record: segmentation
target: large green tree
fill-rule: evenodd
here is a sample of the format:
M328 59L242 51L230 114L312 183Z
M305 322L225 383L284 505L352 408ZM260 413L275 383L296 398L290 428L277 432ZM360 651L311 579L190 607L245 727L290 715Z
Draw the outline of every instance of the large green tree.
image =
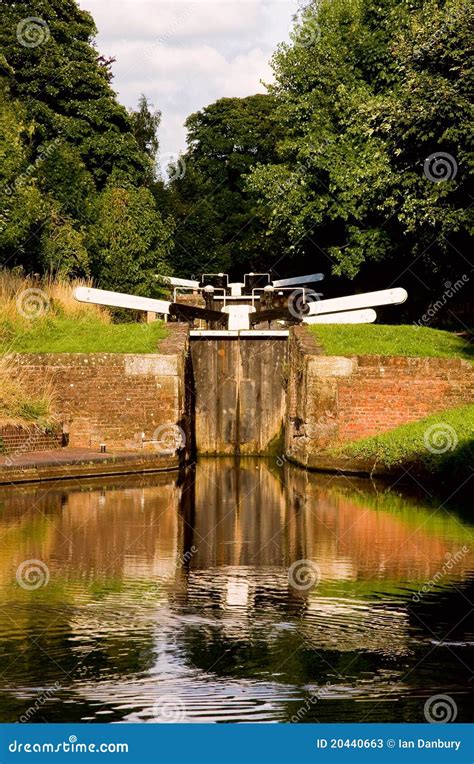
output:
M278 146L279 160L254 169L248 186L260 196L262 211L272 231L288 238L288 269L294 264L325 268L359 281L362 286L384 286L401 279L429 302L431 289L440 289L445 277L459 274L460 262L453 269L453 247L465 255L470 225L469 199L466 193L469 136L471 123L468 91L471 72L469 65L469 38L472 33L472 6L462 0L322 0L310 3L296 22L291 44L281 46L274 57L275 84L271 88L285 136ZM441 152L449 154L459 168L441 183L430 177L424 159Z
M117 225L127 229L135 242L136 251L144 252L151 239L139 218L130 213L130 205L114 206L115 197L140 198L144 219L156 223L149 263L155 262L157 251L164 258L169 251L169 226L162 218L151 193L143 193L154 177L154 137L145 133L146 99L141 101L137 112L130 114L117 100L111 85L111 62L100 56L94 44L95 26L89 13L79 8L75 0L35 0L31 2L6 0L2 5L2 23L0 27L0 56L2 132L0 136L0 150L10 156L6 184L12 191L2 206L7 236L0 251L4 263L23 265L28 270L45 270L73 274L91 274L104 283L119 289L130 282L130 273L123 258L114 259L117 251L103 239L99 250L95 245L99 220L106 217L105 204L110 203L110 213ZM150 283L147 266L135 274L138 288ZM16 137L13 151L9 146L13 133ZM157 116L152 114L153 127L157 126ZM123 222L117 215L121 208L124 216ZM16 123L11 113L18 109Z
M186 123L188 148L182 160L182 172L177 174L170 187L177 226L175 238L176 248L174 256L175 269L189 273L198 273L203 270L211 271L228 270L238 276L245 270L258 270L277 259L278 241L268 234L266 223L259 217L254 193L246 188L246 177L258 161L266 163L275 159L275 147L281 132L275 113L275 102L271 95L258 94L244 98L223 98L189 117Z

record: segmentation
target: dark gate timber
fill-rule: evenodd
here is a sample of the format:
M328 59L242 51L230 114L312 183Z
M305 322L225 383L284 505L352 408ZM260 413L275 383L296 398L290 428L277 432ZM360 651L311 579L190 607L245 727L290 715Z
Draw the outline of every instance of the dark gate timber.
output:
M195 394L195 435L197 452L211 454L263 454L268 452L271 442L276 440L282 432L286 402L284 379L287 355L287 337L252 338L247 336L211 337L191 337L191 349Z

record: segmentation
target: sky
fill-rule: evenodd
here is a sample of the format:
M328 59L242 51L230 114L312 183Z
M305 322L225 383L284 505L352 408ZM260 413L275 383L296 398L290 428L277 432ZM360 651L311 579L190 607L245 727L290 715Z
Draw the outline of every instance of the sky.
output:
M288 39L293 16L298 10L299 0L79 0L80 6L91 12L98 29L97 45L101 54L115 57L113 86L121 103L134 108L143 92L162 113L160 132L160 164L164 167L186 147L184 122L187 116L221 97L240 97L266 91L261 81L272 82L270 59L278 43Z

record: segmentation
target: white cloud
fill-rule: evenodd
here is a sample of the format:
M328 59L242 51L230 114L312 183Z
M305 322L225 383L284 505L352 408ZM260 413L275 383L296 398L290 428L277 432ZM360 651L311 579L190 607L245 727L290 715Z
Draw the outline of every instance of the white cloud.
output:
M297 7L296 0L166 0L79 0L81 6L91 12L99 31L97 42L101 54L115 57L113 85L122 103L129 107L135 106L141 93L145 94L163 114L160 138L162 152L176 152L185 148L184 121L188 115L221 97L238 97L265 91L259 80L270 82L272 74L269 62L278 42L288 38L288 29L291 18Z

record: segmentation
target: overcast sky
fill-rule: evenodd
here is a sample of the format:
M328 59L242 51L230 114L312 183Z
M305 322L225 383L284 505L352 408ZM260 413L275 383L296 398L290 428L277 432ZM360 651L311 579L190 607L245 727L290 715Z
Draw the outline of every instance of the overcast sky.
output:
M270 82L272 77L269 61L279 41L287 40L292 17L298 9L298 0L79 0L80 5L92 13L99 31L97 42L101 54L115 57L113 85L121 102L128 107L136 106L140 93L144 93L163 114L159 137L165 166L169 161L169 155L185 149L185 131L183 123L188 115L221 97L243 96L266 91L259 81Z

